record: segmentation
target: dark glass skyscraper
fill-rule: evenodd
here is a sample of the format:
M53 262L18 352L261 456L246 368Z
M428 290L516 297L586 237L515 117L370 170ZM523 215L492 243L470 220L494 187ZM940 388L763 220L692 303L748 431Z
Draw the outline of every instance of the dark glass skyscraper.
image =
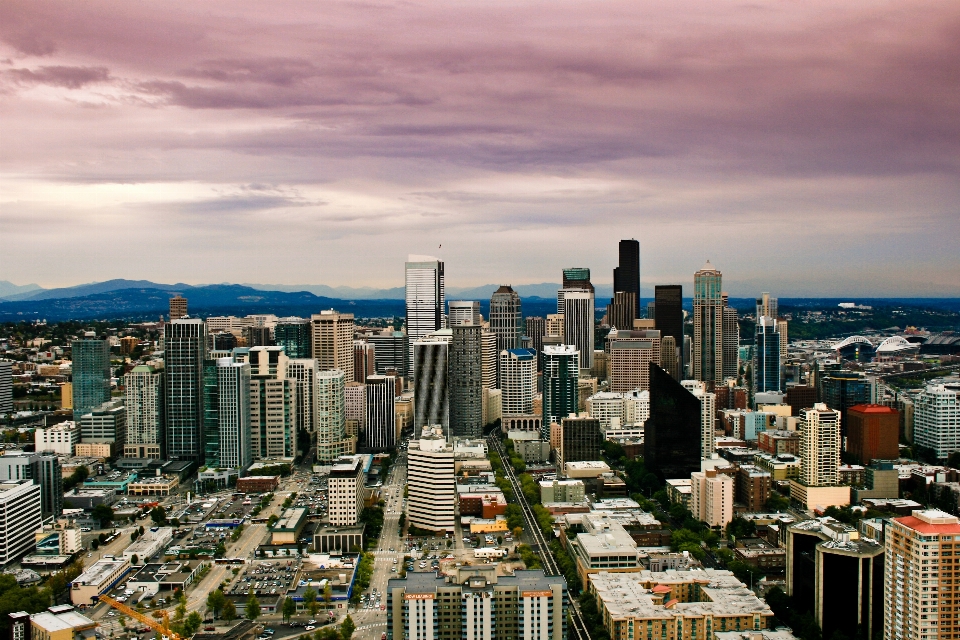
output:
M640 251L639 242L633 239L619 241L619 266L615 268L613 276L614 280L613 287L614 292L623 292L635 294L635 301L634 318L640 318ZM631 326L619 327L631 329Z
M275 326L275 345L282 347L288 358L295 359L310 358L312 353L312 332L310 319L301 318L281 318Z
M474 438L482 436L483 419L482 402L483 395L482 378L482 356L481 341L482 327L478 325L460 325L452 327L452 341L450 345L447 382L449 386L450 422L450 429L453 436Z
M644 459L649 468L664 478L689 478L691 473L700 470L701 448L701 401L656 364L650 363L650 416L645 425L645 442Z
M204 460L204 369L207 339L205 323L200 319L186 319L172 320L165 326L164 349L165 373L167 381L166 399L167 419L166 441L169 458L177 460L188 460L200 463Z
M669 336L673 337L678 353L677 358L678 368L682 378L684 366L683 344L684 346L683 325L682 292L682 285L657 285L655 289L655 328L660 331L662 337Z
M93 332L87 332L83 339L71 342L72 360L72 379L74 420L79 423L82 416L111 399L110 351L106 341L97 338Z

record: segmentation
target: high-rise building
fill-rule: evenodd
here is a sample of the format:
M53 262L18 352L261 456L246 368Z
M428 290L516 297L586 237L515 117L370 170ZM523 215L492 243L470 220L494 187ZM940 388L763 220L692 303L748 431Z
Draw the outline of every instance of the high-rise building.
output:
M188 316L188 300L178 294L177 294L169 300L169 319L172 320L184 318Z
M484 330L481 335L481 339L482 385L483 389L494 389L498 387L498 362L497 337L494 333Z
M611 332L607 339L610 356L609 390L613 392L627 392L635 389L649 390L649 363L661 364L661 333L657 330L619 330Z
M68 457L73 455L75 445L80 442L80 426L72 421L66 421L46 427L38 427L34 430L35 452L49 452Z
M423 429L419 440L412 440L409 446L407 460L408 520L411 525L427 530L453 532L455 525L455 510L457 501L454 448L445 437L443 428L437 425Z
M449 398L449 426L453 437L481 438L484 424L482 400L483 395L482 376L482 329L480 325L462 324L452 327L452 339L450 343L447 381Z
M723 293L724 304L722 312L722 321L723 380L732 379L737 380L739 375L739 346L740 336L737 310L733 307L729 306L727 294Z
M354 327L354 315L349 313L339 313L331 309L311 316L313 358L317 360L319 370L339 370L343 372L347 380L354 380L354 362L353 349Z
M607 306L607 324L618 329L631 329L636 318L635 313L636 306L635 301L635 294L630 292L615 291L611 301Z
M203 419L202 424L204 453L203 457L205 465L212 468L220 468L220 446L219 439L220 435L219 414L219 374L217 366L217 359L209 359L204 361L202 380L202 403Z
M86 332L83 338L72 342L71 346L72 356L72 379L74 420L79 421L82 415L110 400L111 388L110 351L106 340L98 339L94 332Z
M759 318L764 316L776 319L778 316L778 299L770 296L769 292L763 292L760 297L756 299L756 303L755 318L759 319Z
M586 369L591 368L593 363L593 354L595 341L594 324L594 291L584 289L565 289L564 294L564 343L576 347L580 355L580 367Z
M900 421L899 411L891 407L880 405L856 405L849 409L847 415L847 428L846 451L850 454L862 465L869 465L872 460L895 460L899 458L899 443Z
M684 337L683 326L682 285L657 285L655 289L655 305L656 309L655 328L661 332L662 339L668 336L673 337L674 343L679 351L683 346ZM682 372L684 363L682 355L678 350L679 368ZM682 376L675 376L677 380Z
M205 454L204 443L204 362L206 358L206 326L201 319L181 319L172 321L164 327L164 366L166 381L166 440L167 454L171 459L188 460L198 463L202 462Z
M363 382L368 375L373 375L376 373L375 362L375 347L372 343L362 340L354 340L353 344L354 370L353 382Z
M286 377L293 382L295 397L295 426L297 435L302 431L307 432L313 438L316 432L316 418L315 409L317 388L316 384L317 366L317 360L310 358L288 359Z
M163 371L148 365L138 365L124 376L124 386L126 417L126 435L123 453L124 457L161 459L165 458L164 443L164 390Z
M501 387L502 393L502 415L525 415L534 414L533 401L536 388L536 354L531 350L525 349L501 350L500 356Z
M217 359L219 443L219 466L232 469L245 470L251 463L251 404L250 400L251 380L251 368L249 362L236 362L232 357Z
M288 358L295 359L306 359L312 357L312 323L308 319L296 317L279 318L274 329L274 341L276 345L282 347Z
M505 350L520 348L521 326L521 301L519 295L508 285L503 285L496 290L490 299L490 330L497 335L498 343L498 352Z
M348 455L339 458L332 464L328 480L328 519L331 526L339 527L356 525L363 510L365 495L365 475L364 462L365 456L353 455Z
M693 378L716 385L723 381L723 317L722 276L720 271L715 268L707 261L703 268L694 274L694 296L693 305L694 313L693 360Z
M455 569L452 576L441 577L431 572L408 572L405 578L388 580L386 591L387 624L385 637L389 640L413 639L424 640L492 640L496 638L511 638L537 640L563 640L567 637L568 598L566 580L561 576L546 576L542 570L518 570L510 575L498 575L497 564L465 566Z
M757 321L756 327L753 372L754 393L771 392L779 392L783 390L783 368L780 356L780 339L775 319L767 316L760 316Z
M397 375L402 377L410 375L410 355L409 340L407 334L397 331L389 331L383 334L367 337L368 342L374 345L374 353L376 373L381 375L394 370Z
M861 404L877 404L877 396L876 379L855 371L841 371L831 371L819 381L822 392L822 400L831 409L839 410L841 417L841 434L846 436L846 413L850 407Z
M546 334L546 323L544 318L540 316L528 316L525 320L526 335L531 339L531 348L537 356L537 370L539 371L542 365L539 355L542 351L543 345L543 339Z
M13 412L12 389L12 362L8 361L0 360L0 413L8 413Z
M648 468L665 478L689 478L692 473L700 470L703 449L702 406L698 398L658 366L650 364L650 416L644 426L644 458Z
M347 382L345 386L345 416L348 427L348 434L351 429L351 422L355 424L358 437L366 431L366 387L365 383L352 382Z
M600 450L604 439L601 431L599 419L585 416L571 416L561 419L559 426L555 424L551 428L560 438L552 438L555 444L556 464L558 469L563 469L565 464L570 462L601 460Z
M266 326L248 326L243 329L243 333L246 343L247 348L266 346L273 346L274 343L271 328Z
M952 453L960 450L960 391L957 385L944 385L928 385L914 400L914 424L913 435L915 444L931 449L937 458L945 459Z
M395 448L397 435L395 405L396 394L395 390L396 380L394 376L376 375L367 377L366 384L366 427L364 443L366 448L376 451L388 451Z
M646 318L651 320L655 320L656 316L656 304L655 300L648 302L646 306Z
M436 258L429 256L410 255L405 265L406 334L410 342L410 353L408 360L412 362L412 343L422 337L444 327L444 263Z
M317 453L317 462L330 463L345 455L349 455L355 452L355 440L346 434L346 419L345 394L346 374L340 370L318 371L316 380L317 388L315 411L317 422L316 447Z
M288 377L290 360L281 346L251 348L248 353L251 379L250 386L250 445L254 459L296 458L297 454L297 425L299 412L296 404L298 397L298 380Z
M615 293L614 299L616 302L616 292L631 294L634 304L632 318L639 318L641 306L640 301L640 249L638 240L633 239L619 241L619 265L614 269L613 278L613 289ZM632 324L619 325L611 323L611 326L628 329L632 328Z
M675 342L673 336L668 335L661 337L660 366L676 380L680 380L680 372L679 351Z
M479 301L448 301L448 308L447 327L450 328L463 324L481 324L480 305Z
M802 413L802 420L800 425L801 481L809 487L834 486L840 484L839 472L841 447L840 424L840 412L832 409L821 403Z
M450 402L448 377L450 344L452 340L452 329L437 331L422 337L412 343L413 351L414 397L415 408L414 427L416 432L426 426L438 424L443 426L445 434L449 434L449 406Z
M887 521L884 530L884 591L883 638L899 640L938 640L957 637L960 611L960 586L956 579L956 558L960 553L960 519L950 514L934 509L928 510L914 510L910 516L896 517Z
M681 385L697 398L700 403L701 457L705 459L710 458L715 451L716 394L708 392L705 383L694 380L682 380Z
M691 487L690 510L694 518L706 523L711 527L725 527L733 518L734 488L735 483L733 478L724 474L718 474L715 469L707 469L703 471L698 471L691 474Z
M558 424L572 413L577 413L578 406L580 361L578 349L572 345L545 345L543 353L542 399L542 440L549 440L550 425L554 423Z
M81 430L81 441L85 443L106 444L111 445L111 455L119 455L123 450L126 434L126 409L121 399L116 401L109 401L81 416L80 424Z
M14 483L29 479L40 488L37 502L44 517L58 518L63 513L63 492L62 468L59 456L49 453L31 453L9 449L4 456L0 457L0 483ZM2 519L0 519L0 538L3 530Z
M7 565L23 556L27 552L36 546L35 532L42 526L40 486L31 480L10 480L0 483L0 564Z

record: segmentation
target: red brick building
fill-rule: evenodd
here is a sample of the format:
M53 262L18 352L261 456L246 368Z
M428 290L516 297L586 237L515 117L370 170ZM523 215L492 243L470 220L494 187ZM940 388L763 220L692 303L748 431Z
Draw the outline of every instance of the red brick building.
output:
M880 405L865 404L853 406L847 410L847 452L853 455L861 464L868 465L872 459L893 460L899 458L899 429L900 419L899 412L894 408Z
M244 493L265 493L275 491L279 486L279 476L249 476L240 478L237 481L236 488L237 492Z
M797 431L772 430L768 431L761 431L758 435L758 449L765 452L775 455L785 453L799 455L800 435Z

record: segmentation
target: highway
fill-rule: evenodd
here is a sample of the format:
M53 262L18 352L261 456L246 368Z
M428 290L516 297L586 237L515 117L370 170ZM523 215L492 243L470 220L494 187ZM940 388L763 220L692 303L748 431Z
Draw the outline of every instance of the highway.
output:
M525 531L533 541L532 548L540 555L545 574L556 576L562 575L550 550L546 539L538 524L534 514L521 489L520 484L505 452L499 440L494 434L487 439L491 447L500 455L507 478L512 485L517 502L522 510L526 524ZM568 626L568 637L577 640L590 640L589 632L574 598L570 596L569 600L570 622Z

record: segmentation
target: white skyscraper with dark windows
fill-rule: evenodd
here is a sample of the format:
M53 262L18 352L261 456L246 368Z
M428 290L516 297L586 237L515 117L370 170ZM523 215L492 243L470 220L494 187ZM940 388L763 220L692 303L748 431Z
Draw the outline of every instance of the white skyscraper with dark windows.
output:
M366 424L364 436L364 447L376 451L387 451L396 447L396 423L395 400L396 377L383 375L368 376L365 384L366 398Z
M564 344L573 345L579 353L579 366L584 369L592 368L595 339L594 328L595 307L594 292L586 289L567 289L563 291L564 307L563 324L564 330Z
M235 469L245 469L252 463L250 436L251 431L250 418L250 365L246 362L237 362L232 358L222 358L217 360L217 373L218 377L220 466Z
M412 343L419 338L444 327L444 263L433 256L410 255L405 265L406 334L410 341L412 351ZM410 362L413 360L411 351Z
M502 401L502 415L528 415L533 413L533 400L536 388L537 368L537 357L534 351L526 349L515 349L500 351L500 362Z

